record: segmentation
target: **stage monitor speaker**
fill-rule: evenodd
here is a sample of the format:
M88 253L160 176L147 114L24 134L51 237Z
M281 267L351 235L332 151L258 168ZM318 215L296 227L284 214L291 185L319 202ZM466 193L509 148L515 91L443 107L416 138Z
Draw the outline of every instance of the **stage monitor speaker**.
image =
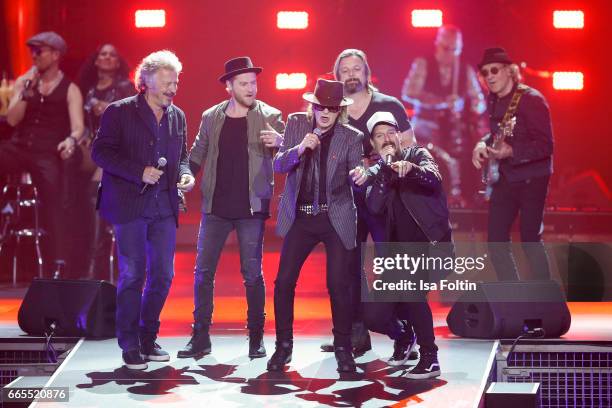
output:
M513 281L511 282L501 282L479 283L476 290L464 293L451 309L447 317L448 327L453 334L463 337L487 339L515 338L524 333L526 327L532 329L538 327L544 329L546 337L553 338L562 336L569 330L571 322L571 316L560 286L555 281Z
M108 282L99 280L34 279L27 291L18 313L18 322L21 329L31 335L44 335L53 322L56 327L54 331L56 336L102 338L115 336L116 287Z

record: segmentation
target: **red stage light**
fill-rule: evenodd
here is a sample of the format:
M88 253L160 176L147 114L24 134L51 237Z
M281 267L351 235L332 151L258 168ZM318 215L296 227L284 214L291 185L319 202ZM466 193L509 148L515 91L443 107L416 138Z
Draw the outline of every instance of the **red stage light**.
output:
M553 88L556 90L583 90L584 86L584 76L582 72L553 72Z
M281 11L277 13L277 27L280 29L306 29L308 26L308 13L304 11Z
M304 89L307 84L307 75L304 73L280 73L276 75L276 90L299 89Z
M411 19L413 27L440 27L443 22L443 14L441 10L437 9L414 9L411 13Z
M584 29L584 12L580 10L555 10L553 13L553 26L558 29Z
M140 28L155 28L164 27L166 23L166 15L165 10L162 9L158 10L137 10L135 13L135 27Z

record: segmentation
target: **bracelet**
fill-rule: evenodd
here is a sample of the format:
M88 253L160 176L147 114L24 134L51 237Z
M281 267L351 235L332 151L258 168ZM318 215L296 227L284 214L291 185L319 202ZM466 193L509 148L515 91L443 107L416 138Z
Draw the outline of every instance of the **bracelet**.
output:
M70 135L66 138L72 139L74 143L75 148L78 144L78 142L77 138L71 135Z

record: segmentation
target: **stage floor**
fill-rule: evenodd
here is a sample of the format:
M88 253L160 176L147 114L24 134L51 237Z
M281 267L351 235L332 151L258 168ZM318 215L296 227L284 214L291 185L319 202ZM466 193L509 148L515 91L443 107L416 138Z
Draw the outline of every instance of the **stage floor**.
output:
M176 358L176 352L188 342L193 304L193 264L195 257L194 248L182 248L176 255L176 274L170 294L161 316L162 321L159 342L172 356L170 363L150 363L146 372L131 372L122 368L121 355L115 339L99 341L83 340L49 381L48 386L69 386L70 402L62 406L136 406L154 403L169 406L190 406L206 404L213 407L306 406L355 406L368 407L391 406L448 407L475 407L482 391L496 344L492 341L461 339L450 334L445 321L449 306L433 304L435 331L440 353L442 376L434 380L418 381L405 379L401 375L410 367L390 368L384 361L392 353L392 342L384 336L373 334L373 350L357 359L359 374L346 378L339 378L333 354L319 352L319 344L329 339L331 331L329 302L324 281L324 253L320 248L311 255L303 270L297 286L294 358L285 374L269 374L265 369L267 358L248 360L245 325L246 305L239 267L239 256L234 245L229 244L221 259L217 274L213 336L213 353L199 360ZM612 303L570 303L572 326L565 338L572 340L612 340ZM17 338L23 336L17 324L17 312L26 288L0 288L0 338ZM278 263L279 250L277 241L267 245L264 260L267 294L266 311L267 315L265 343L270 356L274 346L273 281Z

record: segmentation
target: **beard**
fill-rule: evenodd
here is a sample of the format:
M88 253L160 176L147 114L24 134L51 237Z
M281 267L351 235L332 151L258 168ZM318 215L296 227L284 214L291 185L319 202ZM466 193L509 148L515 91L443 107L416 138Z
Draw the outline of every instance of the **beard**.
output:
M250 108L253 102L248 102L246 98L243 98L243 97L236 94L235 93L234 98L238 104L244 106L242 107ZM252 97L255 98L255 96Z
M351 79L346 81L345 80L344 87L345 93L349 95L352 94L356 93L362 90L364 87L363 83L358 79Z

